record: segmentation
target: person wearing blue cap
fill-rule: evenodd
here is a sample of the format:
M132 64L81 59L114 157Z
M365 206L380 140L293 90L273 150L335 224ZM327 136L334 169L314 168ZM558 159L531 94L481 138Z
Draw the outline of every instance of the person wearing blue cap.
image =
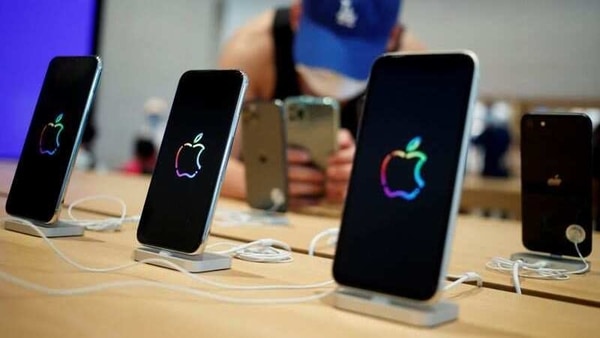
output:
M220 68L239 68L247 73L250 81L245 100L264 99L284 99L289 96L306 95L334 97L342 104L339 138L339 151L331 156L328 169L323 173L307 165L311 161L307 153L297 149L288 149L289 181L289 194L297 203L314 202L313 196L325 194L328 200L334 202L344 202L355 149L354 139L358 126L360 100L366 87L371 65L378 56L388 51L425 49L424 45L403 29L399 21L401 0L304 0L292 2L290 8L281 8L267 11L240 28L224 45L219 61ZM244 165L240 160L241 138L237 136L222 189L223 195L245 199Z

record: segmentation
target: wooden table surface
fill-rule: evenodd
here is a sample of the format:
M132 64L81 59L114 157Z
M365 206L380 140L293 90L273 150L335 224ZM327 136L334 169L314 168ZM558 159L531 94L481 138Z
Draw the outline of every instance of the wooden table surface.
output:
M95 194L105 194L119 196L127 200L130 214L139 214L142 209L150 179L149 175L131 175L115 172L85 172L74 170L64 202L68 204L75 200ZM484 178L475 176L467 176L464 180L461 201L461 209L467 211L487 208L504 210L515 219L520 219L521 215L520 194L520 180L516 178L502 179ZM6 195L9 190L16 165L15 161L0 161L0 194ZM341 213L341 205L333 206L319 206L303 208L302 213L339 218ZM118 214L118 208L114 203L105 202L95 205L100 208L92 211L109 214Z
M0 326L5 337L129 337L133 336L168 337L371 337L423 336L431 337L498 336L538 336L543 337L592 336L598 333L597 319L600 312L597 308L527 296L521 296L501 291L464 285L444 295L459 305L460 313L458 321L432 329L422 329L339 310L328 304L326 300L284 305L248 305L232 304L167 290L136 286L100 291L78 296L51 296L28 290L0 279ZM147 265L141 265L115 273L95 273L79 271L58 259L41 239L0 229L0 270L31 282L54 288L71 288L124 280L160 282L189 287L223 296L248 298L265 297L271 298L308 296L322 290L229 291L193 282L178 272ZM225 283L250 285L311 283L331 279L331 259L294 254L294 262L285 264L263 264L234 260L230 270L201 274L204 278ZM84 237L55 239L54 243L68 255L82 264L107 267L131 262L131 253L136 246L134 226L129 225L119 232L86 232ZM0 203L4 206L5 200L0 197ZM211 242L222 239L210 238Z
M493 288L514 292L511 275L487 269L485 264L495 256L509 258L514 253L527 251L521 241L521 223L516 221L487 219L475 216L458 215L449 268L449 275L460 275L468 271L474 271L481 275L486 285ZM244 241L250 241L262 238L273 238L281 240L289 244L298 252L307 252L310 242L314 236L325 229L339 227L340 220L327 218L289 214L290 226L270 225L258 226L254 225L224 226L215 223L211 229L211 233L223 237ZM592 237L596 247L587 259L591 264L591 271L582 275L574 275L567 281L525 279L521 279L522 293L600 307L600 250L597 248L600 242L600 233L595 232ZM326 238L317 245L315 254L322 257L333 258L335 253L335 247L327 244ZM234 201L223 200L221 205L227 205L233 208Z
M509 257L511 253L526 251L521 242L520 223L515 221L499 221L475 217L460 215L454 240L449 272L453 276L469 271L474 271L482 275L487 286L503 290L514 290L510 276L485 268L485 263L494 256ZM339 227L340 219L335 217L335 207L322 207L310 212L318 214L330 213L329 217L322 217L292 213L286 213L290 225L249 225L227 226L215 221L210 231L212 235L242 241L249 241L265 238L274 238L287 242L295 251L306 253L311 240L317 233L326 229ZM97 173L74 172L66 200L67 204L76 199L97 194L106 194L119 196L126 201L129 215L139 214L142 208L150 177L131 176L115 173L95 174ZM595 306L600 306L600 272L598 268L599 250L595 249L588 258L592 264L591 271L581 276L573 276L569 281L554 281L526 279L522 281L523 293ZM223 214L229 211L246 213L250 210L245 202L221 198L216 209ZM114 203L103 201L93 201L82 206L87 210L107 214L115 214L119 209ZM2 188L15 167L12 163L0 164L0 191L8 191ZM334 248L322 240L316 250L317 255L333 258ZM594 233L594 241L599 244L600 234Z
M472 211L480 209L498 211L504 212L509 218L513 219L520 220L522 216L521 207L521 182L519 177L504 178L486 178L478 176L466 176L463 182L463 186L461 198L461 210L468 211Z

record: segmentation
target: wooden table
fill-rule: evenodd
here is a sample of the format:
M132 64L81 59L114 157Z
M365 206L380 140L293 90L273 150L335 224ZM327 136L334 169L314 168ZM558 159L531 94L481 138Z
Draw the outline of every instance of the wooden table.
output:
M324 301L279 305L239 305L201 298L168 290L139 287L122 288L75 296L47 296L0 280L0 326L4 335L13 337L82 337L129 337L134 336L157 337L256 337L260 336L311 337L395 337L400 336L463 337L467 335L486 336L591 336L597 334L598 326L595 321L600 313L596 308L526 296L520 296L492 289L461 286L446 295L459 305L460 313L458 321L433 329L421 329L335 309ZM177 272L153 266L142 265L115 273L93 273L79 271L59 260L39 238L20 234L0 229L0 270L32 282L56 288L69 288L125 280L155 281L189 287L225 296L246 297L284 297L312 295L316 290L286 291L226 291L193 282ZM268 264L252 263L235 260L231 270L202 274L205 278L226 283L251 285L279 283L288 284L308 283L329 279L332 260L296 254L294 263L284 264ZM131 261L131 253L136 244L134 227L130 226L119 232L104 233L86 232L84 237L53 240L65 253L83 264L98 266L113 266Z
M132 175L115 172L86 172L74 170L65 198L66 205L78 199L92 195L99 194L115 195L126 200L131 214L139 214L143 206L150 180L150 175ZM502 179L484 178L475 176L467 176L464 181L461 202L461 210L468 211L480 209L492 209L506 211L513 219L521 219L520 190L520 180L516 178ZM0 195L6 196L9 190L16 165L13 161L0 161ZM341 205L334 205L330 206L305 207L300 213L339 218L341 214ZM91 211L114 215L119 213L118 206L110 202L103 202L94 204L95 209ZM82 209L90 209L83 205Z
M484 264L496 256L508 258L514 253L527 251L523 246L521 240L521 223L514 221L493 220L472 216L458 216L449 269L449 275L460 275L468 271L478 272L483 278L485 285L493 288L515 292L510 275L487 269ZM598 247L600 240L600 233L596 232L592 235L595 248L587 259L591 262L591 271L583 275L575 275L566 281L558 281L527 279L521 279L522 293L600 307L600 251ZM251 226L225 227L214 224L210 233L223 237L244 241L250 241L262 238L275 238L290 244L296 251L306 253L312 238L319 232L339 225L339 221L335 222L325 218L318 219L318 222L313 221L313 217L308 216L290 215L291 224L287 226ZM322 257L333 258L335 251L334 246L328 245L324 238L317 246L315 254Z
M449 271L450 275L458 275L468 271L475 271L482 275L487 286L503 290L514 290L510 276L485 269L485 263L494 256L508 257L513 253L525 250L521 244L520 223L513 221L496 221L477 217L459 216ZM340 219L331 217L320 217L291 213L287 213L290 225L262 226L249 225L235 226L224 226L215 221L211 229L212 235L246 242L263 238L274 238L289 243L295 251L306 253L311 240L319 232L329 228L339 227ZM67 203L81 197L97 194L111 194L119 196L125 200L128 206L129 214L138 214L142 208L150 177L131 176L114 173L102 174L75 172L67 196ZM595 306L600 306L600 274L597 248L589 258L592 263L592 271L582 276L574 276L568 281L523 280L523 293ZM110 202L96 201L84 206L88 210L105 214L114 214L118 207ZM250 211L245 202L221 198L217 207L220 211L230 210ZM322 241L315 252L320 256L332 258L335 250ZM0 166L0 177L6 177L15 168L8 165ZM594 233L595 243L600 243L600 235ZM323 213L332 208L322 208L317 213Z
M461 210L467 212L480 209L494 210L504 212L512 219L521 220L521 182L519 177L513 177L505 179L499 178L488 178L477 176L466 176L463 182L463 186L460 206Z

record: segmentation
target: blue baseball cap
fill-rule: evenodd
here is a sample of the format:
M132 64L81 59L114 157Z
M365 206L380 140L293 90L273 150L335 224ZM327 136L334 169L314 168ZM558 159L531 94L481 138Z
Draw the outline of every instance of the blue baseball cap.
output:
M295 35L293 50L295 63L311 67L330 69L351 78L362 81L367 79L372 65L376 58L386 51L386 46L392 28L397 21L401 5L401 0L302 0L302 12L299 25Z

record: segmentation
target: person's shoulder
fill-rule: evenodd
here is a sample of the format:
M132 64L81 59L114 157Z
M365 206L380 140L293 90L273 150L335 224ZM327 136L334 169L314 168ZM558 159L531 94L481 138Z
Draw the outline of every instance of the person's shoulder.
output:
M269 10L250 20L250 21L243 26L236 30L225 43L222 49L221 56L226 58L230 57L235 59L242 60L259 61L263 60L262 56L272 52L273 46L272 27L275 13L274 10Z
M219 59L219 66L222 68L234 68L243 70L250 77L250 84L248 90L250 97L267 97L272 90L273 84L274 60L274 44L272 32L273 23L275 14L275 10L269 10L259 15L237 30L232 35L225 43L222 48Z

